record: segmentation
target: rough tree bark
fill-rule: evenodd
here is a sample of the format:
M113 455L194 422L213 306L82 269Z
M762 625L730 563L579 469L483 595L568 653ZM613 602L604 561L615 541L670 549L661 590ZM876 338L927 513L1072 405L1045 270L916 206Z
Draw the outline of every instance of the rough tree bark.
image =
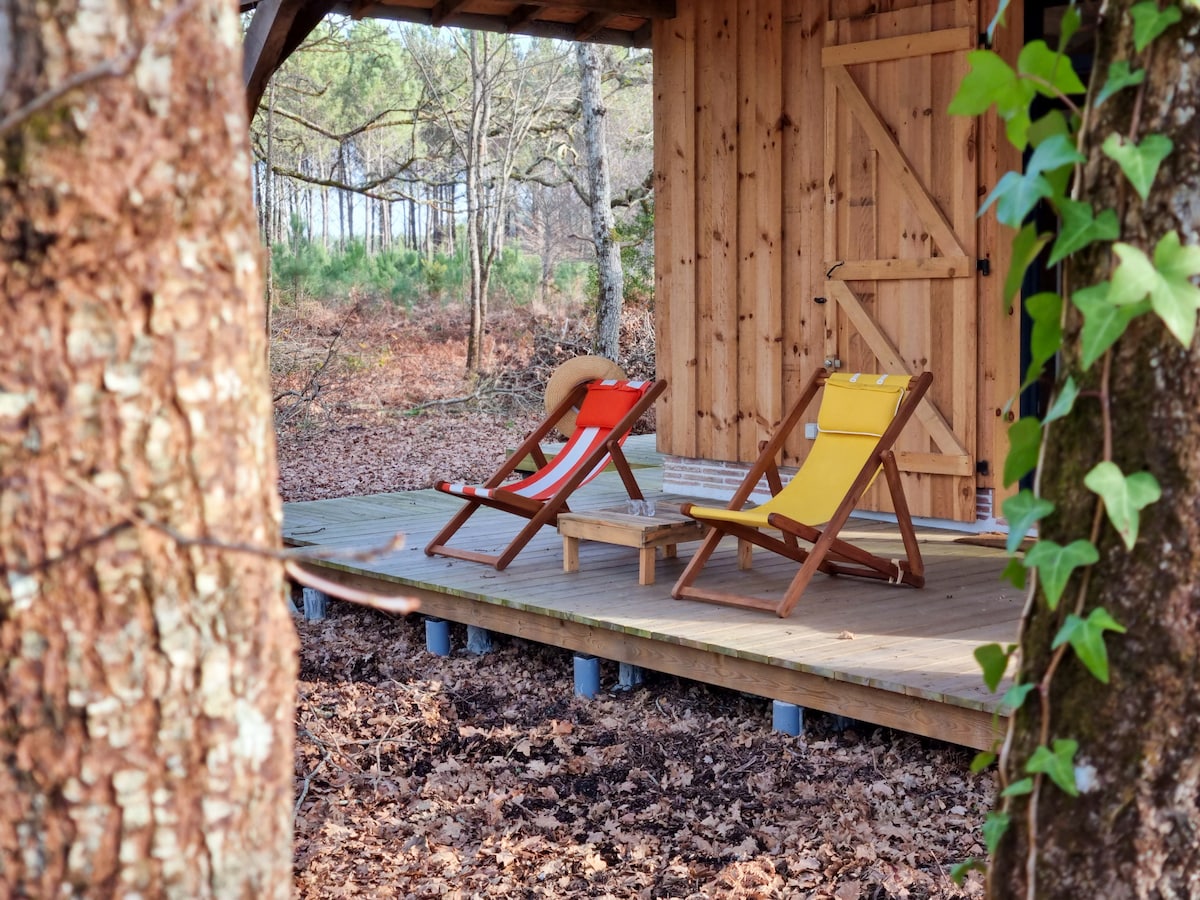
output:
M616 240L614 219L611 202L611 189L606 134L606 111L601 93L600 60L595 44L577 43L576 48L581 74L581 97L588 180L588 204L598 267L598 296L595 352L616 361L619 354L620 318L624 288L619 247Z
M6 896L289 897L291 872L292 729L296 647L278 561L215 548L213 541L277 546L280 514L265 363L260 252L252 203L245 98L240 80L241 34L234 5L220 0L159 4L129 0L94 0L86 5L0 1L0 120L88 69L99 75L142 45L129 74L93 78L37 110L0 136L0 407L0 892Z
M1112 456L1123 472L1150 471L1163 487L1163 499L1143 512L1139 539L1131 553L1107 524L1099 545L1101 560L1089 577L1082 616L1101 605L1129 630L1106 640L1112 669L1111 685L1100 684L1069 654L1054 676L1050 693L1051 737L1076 738L1080 745L1076 764L1095 769L1096 786L1073 800L1051 785L1042 789L1036 805L1035 863L1030 871L1030 804L1022 799L1012 807L1012 825L991 865L990 896L1054 898L1200 898L1200 523L1200 349L1183 349L1155 316L1138 318L1113 350L1109 388L1114 423ZM1153 45L1143 92L1125 90L1089 113L1083 197L1120 212L1123 239L1150 253L1160 236L1175 228L1185 243L1200 243L1200 32L1200 11L1181 3L1184 18ZM1082 477L1100 459L1101 409L1094 396L1081 398L1069 419L1051 426L1042 473L1043 493L1058 509L1044 524L1042 535L1066 545L1093 519L1096 498L1082 487ZM1146 203L1141 203L1114 163L1100 153L1101 142L1113 132L1142 138L1152 131L1168 135L1175 142ZM1041 604L1026 622L1021 645L1023 682L1038 682L1048 663L1050 642L1080 587L1077 577L1056 614ZM1133 57L1129 0L1105 4L1092 84L1103 85L1113 62ZM1012 772L1019 771L1039 741L1038 726L1043 707L1032 695L1015 722ZM1108 251L1093 251L1075 258L1066 273L1069 284L1079 287L1105 280L1112 272ZM1100 389L1100 363L1085 375L1079 371L1079 320L1066 329L1066 368L1088 389Z
M471 77L471 94L469 110L469 123L465 137L466 200L467 212L466 227L468 249L470 320L466 365L468 375L482 370L484 325L487 315L487 295L491 269L489 229L484 173L489 163L488 146L493 101L494 75L488 37L472 31L468 37L468 59Z

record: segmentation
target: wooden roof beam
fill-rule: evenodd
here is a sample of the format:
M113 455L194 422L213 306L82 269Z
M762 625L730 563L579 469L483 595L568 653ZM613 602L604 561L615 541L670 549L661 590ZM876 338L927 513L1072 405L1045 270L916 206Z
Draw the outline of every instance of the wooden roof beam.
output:
M585 42L591 41L594 36L600 32L607 23L616 17L614 13L607 13L593 12L584 17L576 26L576 41Z
M506 25L509 31L518 32L532 23L538 16L542 7L536 4L525 4L516 7L506 18Z
M518 33L536 37L578 42L577 25L571 23L550 21L536 18L518 27L510 27L504 17L466 12L461 12L443 24L461 28L500 33ZM395 21L432 25L431 9L401 7L377 2L370 5L363 11L363 15ZM631 31L603 27L589 38L597 43L644 48L650 45L651 29L645 27ZM333 4L333 12L349 13L349 4L344 0ZM643 18L647 13L643 11L633 14Z
M247 93L248 112L252 118L257 109L271 76L335 5L334 0L261 0L256 6L244 40L243 78Z
M643 3L636 0L568 0L568 2L553 2L547 0L536 4L545 7L566 8L579 10L590 13L607 13L613 16L630 16L639 18L660 19L674 18L676 14L676 0L649 0Z
M456 16L467 4L469 0L439 0L432 9L430 16L430 24L437 26L443 25Z

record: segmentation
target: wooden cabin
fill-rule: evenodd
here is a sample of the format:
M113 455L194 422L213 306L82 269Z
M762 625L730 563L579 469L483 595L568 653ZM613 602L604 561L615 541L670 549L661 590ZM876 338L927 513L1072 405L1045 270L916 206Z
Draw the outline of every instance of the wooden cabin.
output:
M246 78L253 108L270 74L327 11L653 47L655 76L656 302L658 370L671 386L658 408L658 450L667 456L665 486L701 495L729 497L762 440L780 420L812 369L822 365L847 371L934 372L931 397L903 439L899 458L914 515L963 523L992 519L999 506L1010 402L1020 382L1021 325L1001 296L1011 235L976 209L1003 173L1020 163L994 116L955 118L945 112L994 13L997 0L685 0L518 3L505 0L393 0L345 3L265 0L241 5L255 11L247 37ZM1012 59L1024 39L1023 6L1015 3L993 48ZM787 445L787 465L803 460L807 441L801 432ZM870 495L867 507L887 512L883 493Z
M834 0L741 3L714 1L679 5L674 19L654 25L658 370L672 385L659 410L659 449L669 455L666 483L700 482L718 489L739 474L734 463L753 459L759 442L780 419L811 370L822 365L847 371L934 372L933 394L903 438L899 460L914 515L966 523L993 516L1006 444L1007 407L1020 382L1020 321L1001 298L1010 238L989 215L978 219L976 209L1003 172L1019 164L992 115L970 120L945 112L994 11L990 2ZM786 449L792 463L804 459L806 439L800 432ZM876 491L868 507L885 511L886 496ZM1007 34L1022 34L1014 9Z

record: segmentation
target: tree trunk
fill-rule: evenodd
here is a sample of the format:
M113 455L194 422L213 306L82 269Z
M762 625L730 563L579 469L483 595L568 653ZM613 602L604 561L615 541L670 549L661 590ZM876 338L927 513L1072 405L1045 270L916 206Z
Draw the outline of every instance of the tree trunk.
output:
M1080 743L1076 764L1095 771L1095 788L1072 799L1048 782L1039 790L1031 829L1030 802L1019 798L1012 808L1012 824L991 865L990 896L997 898L1179 898L1200 897L1200 697L1196 684L1200 642L1200 349L1182 347L1153 314L1137 318L1112 351L1108 388L1113 419L1112 456L1124 473L1151 472L1163 488L1163 498L1143 512L1139 537L1131 553L1106 522L1099 541L1100 561L1089 574L1081 616L1101 606L1129 631L1107 636L1112 683L1101 684L1069 653L1054 675L1045 708L1033 694L1015 719L1011 771L1019 774L1039 740L1040 717L1048 708L1051 738L1073 738ZM1200 178L1200 80L1194 48L1200 36L1200 13L1184 4L1182 24L1172 27L1150 50L1143 96L1136 89L1123 91L1092 111L1084 147L1089 156L1082 195L1099 209L1118 209L1123 239L1152 255L1156 241L1174 228L1186 243L1196 244ZM1051 426L1042 473L1043 494L1058 505L1041 535L1067 545L1095 516L1097 498L1082 487L1082 476L1100 459L1101 409L1094 394L1079 398L1070 417ZM1146 203L1141 203L1117 167L1098 149L1109 133L1131 134L1139 140L1156 131L1175 141ZM1081 588L1075 578L1056 613L1040 602L1024 625L1021 681L1040 681L1050 659L1050 644ZM1128 0L1116 0L1104 9L1092 88L1105 83L1111 63L1134 56ZM1108 246L1079 254L1067 269L1067 282L1076 288L1101 282L1112 275ZM1086 390L1101 390L1102 363L1082 374L1079 364L1079 323L1077 314L1067 324L1065 367Z
M611 203L611 192L606 135L606 111L601 93L600 60L595 45L578 42L576 49L581 75L581 96L588 179L588 202L593 239L597 255L598 277L597 319L594 349L596 353L616 361L619 355L620 317L623 298L623 275Z
M0 875L4 896L290 897L292 734L296 643L279 562L260 555L219 550L212 541L277 547L280 517L264 347L261 254L252 204L239 29L233 4L208 0L176 6L111 0L59 5L16 0L0 6L0 34L12 39L0 62L0 118L71 78L150 40L131 76L95 78L42 108L0 139L0 328L6 348L0 359ZM156 35L165 14L175 19Z
M265 260L264 264L266 280L265 295L266 317L265 326L268 342L271 331L271 317L274 298L273 259L273 248L276 240L273 227L276 221L276 185L274 173L274 123L275 101L275 81L273 77L269 82L266 124L266 188L264 197L266 226L265 233Z
M486 189L482 172L487 162L487 134L490 123L491 87L488 69L489 60L487 38L471 31L468 41L472 81L470 117L465 164L467 185L467 227L470 317L466 365L468 376L477 373L482 369L482 354L483 330L486 317L486 302L488 262L487 257Z
M537 234L540 239L540 258L541 264L540 295L543 306L549 307L550 291L553 278L553 237L550 226L550 211L546 196L548 190L534 186L531 197L533 216Z

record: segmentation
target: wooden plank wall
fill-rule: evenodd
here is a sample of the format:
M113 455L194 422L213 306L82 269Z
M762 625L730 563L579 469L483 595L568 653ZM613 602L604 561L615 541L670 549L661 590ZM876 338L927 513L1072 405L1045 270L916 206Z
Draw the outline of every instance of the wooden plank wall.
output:
M1021 381L1019 350L1020 344L1020 321L1016 306L1008 306L1003 296L1003 283L1011 263L1011 242L1015 232L997 222L993 210L979 220L980 256L989 260L992 276L979 281L980 341L980 368L978 382L978 431L979 459L988 461L989 474L979 477L979 486L995 490L995 510L998 517L1002 499L1016 491L1016 485L1006 490L1002 486L1003 461L1008 449L1007 429L1016 412L1005 412ZM979 198L986 197L1006 172L1021 168L1021 154L1005 138L1003 125L995 115L988 115L981 118ZM1023 3L1009 4L1005 14L1007 26L996 32L995 50L1010 61L1016 59L1022 45L1025 23ZM1000 0L981 0L981 28L985 28L994 16Z
M656 221L665 224L656 229L656 316L660 371L672 385L658 409L660 444L667 452L686 457L729 460L752 459L760 441L781 418L784 293L782 220L785 195L781 189L788 118L782 110L785 32L782 0L749 0L743 3L709 2L679 5L677 17L656 26L654 34L656 118Z
M697 421L698 395L696 308L696 186L694 180L696 154L695 137L695 7L688 3L678 5L676 18L656 23L653 33L655 113L654 120L656 229L655 244L656 289L655 318L658 372L669 379L669 389L657 403L657 430L659 446L676 455L693 459L699 457Z
M801 382L835 347L846 345L846 323L837 318L834 302L819 303L825 278L824 187L829 175L827 148L839 142L825 130L826 91L821 60L828 22L882 9L871 0L681 0L676 18L655 24L657 321L659 374L671 383L658 413L660 451L685 458L749 461L799 392ZM1004 313L1000 295L1007 259L999 229L989 216L980 223L978 254L991 260L993 276L944 286L947 292L978 291L976 301L956 295L953 306L978 323L946 321L932 315L896 323L897 329L922 331L933 347L964 327L978 329L979 356L947 361L946 383L962 375L954 366L975 366L976 395L953 398L952 417L975 415L971 449L997 472L1007 445L998 411L1019 381L1017 319ZM982 197L1011 162L1004 159L1003 134L987 116L978 131L978 160L943 160L944 149L922 123L920 111L932 95L936 103L948 103L965 64L960 61L952 74L935 65L919 83L874 84L897 108L914 110L902 127L917 129L916 147L948 175L938 194ZM882 6L883 15L925 16L930 28L944 27L949 4L924 5L915 0L895 0ZM839 227L875 234L876 217L906 213L865 207ZM873 154L864 149L855 159L854 177L867 184L883 175ZM935 516L938 508L964 508L962 498L940 497L930 489L915 513ZM808 443L800 435L787 447L789 465L801 462ZM855 39L876 38L879 16L865 16ZM877 257L907 255L905 246L879 247Z
M928 516L973 520L976 508L974 471L976 416L977 316L974 262L976 250L976 122L944 112L967 67L964 50L972 45L978 14L971 0L952 0L877 11L858 0L833 0L822 54L831 88L826 93L826 166L831 206L826 234L826 259L846 282L837 286L836 339L826 349L852 371L875 371L881 359L887 369L929 370L936 374L930 402L944 418L937 431L928 417L906 431L898 446L910 504ZM887 509L887 494L877 489L867 499L876 508ZM907 278L887 277L887 270L908 271ZM939 270L955 271L960 277L937 277Z

